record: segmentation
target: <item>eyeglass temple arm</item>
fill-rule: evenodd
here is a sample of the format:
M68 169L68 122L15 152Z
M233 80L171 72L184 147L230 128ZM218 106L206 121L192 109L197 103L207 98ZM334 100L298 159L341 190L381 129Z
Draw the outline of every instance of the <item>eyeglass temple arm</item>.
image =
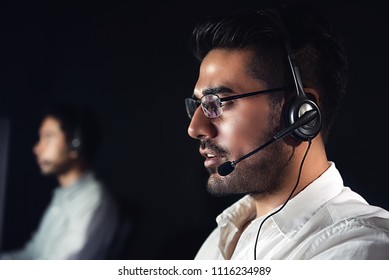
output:
M281 88L277 88L266 90L258 91L247 93L230 96L222 98L220 98L220 101L228 101L236 99L238 99L255 95L263 94L268 93L280 91L288 89L288 87L279 87Z

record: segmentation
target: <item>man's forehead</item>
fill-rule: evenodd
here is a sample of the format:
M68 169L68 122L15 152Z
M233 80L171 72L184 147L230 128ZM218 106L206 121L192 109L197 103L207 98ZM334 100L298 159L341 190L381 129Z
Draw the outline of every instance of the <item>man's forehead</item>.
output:
M60 127L60 123L59 122L56 118L52 117L48 116L50 117L45 117L42 122L40 129L40 131L44 131L48 130L53 131L61 131Z

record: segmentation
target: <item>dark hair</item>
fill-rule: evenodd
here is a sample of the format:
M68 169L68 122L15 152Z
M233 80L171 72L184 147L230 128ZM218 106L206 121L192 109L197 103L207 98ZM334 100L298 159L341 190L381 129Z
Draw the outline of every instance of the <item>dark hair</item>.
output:
M58 120L61 128L65 135L67 143L71 146L72 139L79 138L81 145L79 151L80 156L84 158L90 165L95 157L100 141L101 133L101 129L97 113L93 108L85 105L65 103L60 103L49 106L45 113L45 117L52 117Z
M326 140L336 114L339 108L346 89L348 65L341 37L336 33L326 20L310 7L298 5L276 9L266 9L254 11L243 10L233 14L205 18L194 29L190 41L194 56L200 61L213 49L248 49L253 50L255 54L252 62L248 67L248 71L256 78L264 82L270 87L293 85L293 79L288 61L285 45L286 39L290 43L304 86L314 88L320 94L320 101L319 106L322 113L322 131L323 139ZM278 19L270 15L280 15Z

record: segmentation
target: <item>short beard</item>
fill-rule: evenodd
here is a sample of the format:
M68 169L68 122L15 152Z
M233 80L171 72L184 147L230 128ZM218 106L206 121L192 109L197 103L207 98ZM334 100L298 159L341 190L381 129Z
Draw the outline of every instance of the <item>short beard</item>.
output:
M44 176L52 176L56 177L64 174L68 172L73 168L74 168L75 162L75 160L71 159L68 159L57 162L51 162L51 167L49 170L45 171L46 170L41 170L41 174Z
M281 190L281 182L287 171L287 167L293 155L294 150L286 145L283 141L272 143L272 144L259 153L260 157L252 157L242 161L232 173L226 177L221 177L216 174L211 174L207 186L207 191L216 196L223 196L235 194L249 194L258 199L275 194Z

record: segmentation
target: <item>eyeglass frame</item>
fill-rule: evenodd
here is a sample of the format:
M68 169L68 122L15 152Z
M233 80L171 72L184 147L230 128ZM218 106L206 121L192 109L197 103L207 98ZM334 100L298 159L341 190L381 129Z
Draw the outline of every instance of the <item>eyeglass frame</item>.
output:
M209 96L211 95L215 96L219 99L220 105L221 103L220 108L222 108L222 102L224 102L252 96L262 94L272 93L274 92L281 91L289 89L289 87L281 87L277 88L263 90L250 92L221 98L216 94L208 94L204 95L199 99L195 99L191 97L185 98L185 104L187 113L189 118L192 119L196 110L201 105L204 115L208 118L216 118L220 116L223 112L219 115L215 117L211 117L207 116L204 112L204 108L202 105L202 101L201 101L205 96ZM192 117L189 112L187 102L191 102L195 101L196 107L196 108L193 112Z

